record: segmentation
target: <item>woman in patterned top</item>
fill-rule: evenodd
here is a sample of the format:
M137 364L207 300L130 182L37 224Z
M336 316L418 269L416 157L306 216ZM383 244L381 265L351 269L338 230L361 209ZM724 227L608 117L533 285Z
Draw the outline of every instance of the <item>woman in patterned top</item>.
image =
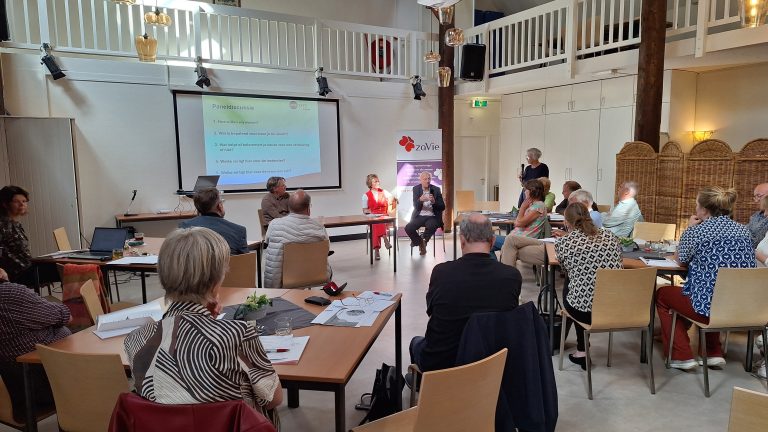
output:
M5 186L0 191L0 266L6 270L11 281L20 284L32 286L33 281L31 269L31 256L28 238L19 220L28 213L29 193L19 186Z
M688 265L688 276L682 288L677 286L665 286L658 289L656 303L661 326L664 350L667 356L672 317L669 310L674 309L679 315L674 329L675 333L671 359L671 367L686 370L695 369L698 365L691 350L687 330L692 324L684 316L708 324L713 290L719 268L755 268L755 256L750 233L745 226L733 221L730 217L733 206L737 198L736 189L725 189L721 187L706 187L698 194L695 214L690 217L689 226L681 236L676 258L680 263ZM718 333L714 332L706 335L708 366L721 368L725 363Z
M566 228L570 232L555 243L555 251L561 267L568 274L568 282L563 293L563 306L572 318L584 324L591 324L591 311L596 279L596 271L601 268L612 269L622 269L621 248L617 237L609 231L595 226L589 214L589 209L581 203L571 203L564 212ZM569 354L569 359L586 371L584 328L575 322L577 338L577 351L573 354Z
M506 236L497 235L490 253L492 258L496 259L495 251L501 250L502 263L515 266L517 259L517 249L532 245L540 245L536 239L543 237L544 225L547 220L547 210L544 202L545 190L543 183L537 179L526 181L524 189L525 199L520 208L514 224L515 228Z
M229 320L215 320L221 309L218 300L218 292L225 275L230 254L227 242L212 230L197 227L175 230L164 242L159 253L158 270L161 283L166 292L166 299L171 301L162 321L146 325L127 336L124 345L135 379L136 392L146 399L163 404L190 404L242 399L249 405L279 426L276 409L282 402L282 390L279 379L260 342L254 325L248 322Z

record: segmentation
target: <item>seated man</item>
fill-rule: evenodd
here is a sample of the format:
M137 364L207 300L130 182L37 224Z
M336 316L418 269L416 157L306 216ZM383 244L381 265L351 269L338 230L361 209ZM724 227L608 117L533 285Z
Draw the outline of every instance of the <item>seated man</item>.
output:
M579 189L570 194L568 200L568 204L575 202L580 203L589 209L589 214L594 224L597 228L601 228L603 226L601 213L597 211L596 206L594 203L593 197L591 193L583 189Z
M566 181L563 185L562 192L564 199L559 203L555 209L555 212L559 214L563 214L569 203L569 200L571 193L582 189L581 185L575 181ZM597 205L592 201L590 206L592 210L596 212L598 209ZM595 220L593 216L593 221Z
M288 201L290 212L287 216L273 220L268 227L265 240L268 244L264 259L265 266L263 283L265 288L282 288L283 249L286 243L311 243L330 239L323 224L316 220L310 218L310 212L311 196L301 189L297 189L290 197ZM328 264L328 279L332 274L331 268Z
M419 177L421 183L413 188L413 210L410 221L405 227L405 231L411 240L411 247L419 246L420 255L426 255L426 245L437 229L443 226L442 213L445 207L440 188L430 184L431 180L431 174L425 171L421 173ZM419 237L418 230L420 227L425 227L423 237Z
M225 220L224 200L220 198L220 192L215 188L206 188L200 190L195 193L193 200L199 216L189 220L183 221L179 224L179 228L204 227L212 230L222 236L227 242L230 248L230 253L233 255L248 253L246 227Z
M463 256L456 260L438 264L432 271L429 288L426 296L428 321L425 337L414 337L410 345L411 361L419 366L422 371L428 371L449 368L455 366L459 341L468 318L474 313L502 311L510 310L518 306L522 280L520 272L516 268L503 265L491 259L489 253L494 240L491 222L483 215L475 213L462 220L460 228L460 240Z
M70 311L65 305L49 302L37 295L25 286L8 282L8 276L4 270L0 268L0 375L11 396L14 420L24 424L26 409L22 370L22 365L16 362L16 357L35 350L35 344L49 344L72 334L65 326L71 321ZM55 408L53 397L42 364L30 365L35 387L34 391L38 413L47 412Z
M273 177L268 178L266 185L269 193L262 198L261 205L265 227L266 228L272 220L289 215L289 207L288 203L289 195L286 191L286 182L284 177Z
M619 202L608 212L603 214L602 222L604 227L611 231L618 237L630 238L634 228L635 222L642 221L642 215L635 198L638 192L638 187L637 183L630 181L622 184L619 189Z
M759 208L757 212L752 215L747 225L747 229L749 230L752 237L753 246L756 247L765 238L768 231L768 216L766 216L766 212ZM754 190L753 198L756 204L759 204L762 198L768 196L768 183L763 183L756 186Z

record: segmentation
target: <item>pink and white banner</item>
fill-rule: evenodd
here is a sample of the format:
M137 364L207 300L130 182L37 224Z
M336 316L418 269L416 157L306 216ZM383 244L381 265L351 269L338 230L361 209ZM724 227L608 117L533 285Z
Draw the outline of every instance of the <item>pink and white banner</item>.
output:
M398 214L399 219L408 223L413 209L412 198L412 188L419 183L419 176L421 172L428 171L432 176L432 184L442 187L443 168L442 153L442 132L439 128L435 130L408 130L398 131L395 138L397 161L397 182L396 195L399 199Z

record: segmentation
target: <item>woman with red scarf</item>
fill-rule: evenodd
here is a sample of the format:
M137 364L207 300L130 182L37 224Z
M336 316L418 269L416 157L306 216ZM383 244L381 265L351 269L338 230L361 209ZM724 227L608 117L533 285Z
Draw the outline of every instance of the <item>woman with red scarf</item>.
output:
M380 188L380 180L376 174L369 174L366 178L366 184L370 190L362 196L362 201L363 213L377 215L386 215L396 207L396 201L389 192ZM380 261L380 251L382 237L387 250L391 248L391 244L387 235L387 230L388 224L375 224L371 226L373 234L373 240L374 258Z

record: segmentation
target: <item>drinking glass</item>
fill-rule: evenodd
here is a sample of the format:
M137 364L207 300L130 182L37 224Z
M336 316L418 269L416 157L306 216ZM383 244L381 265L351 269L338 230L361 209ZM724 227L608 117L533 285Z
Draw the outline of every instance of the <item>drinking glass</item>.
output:
M275 335L280 336L288 336L292 335L292 331L291 318L289 317L279 317L275 319Z
M117 260L123 258L124 254L124 252L123 248L118 248L120 249L113 249L112 252L112 260Z

